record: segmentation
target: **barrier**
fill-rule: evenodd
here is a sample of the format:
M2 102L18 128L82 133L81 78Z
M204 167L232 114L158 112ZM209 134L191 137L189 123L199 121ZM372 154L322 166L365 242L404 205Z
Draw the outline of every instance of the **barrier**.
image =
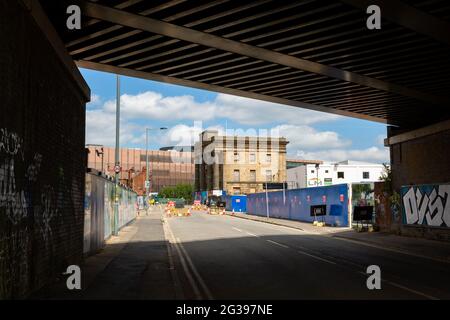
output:
M269 217L309 222L316 220L323 221L328 225L345 227L349 226L349 188L347 184L340 184L338 185L299 189L293 189L282 191L268 192L268 206ZM247 213L260 216L267 216L266 193L247 194ZM325 214L320 216L315 217L311 210L311 206L318 206L325 205Z
M114 219L114 190L115 186L114 182L96 174L87 173L85 182L84 221L84 240L83 251L85 255L94 253L103 247L105 242L112 234ZM136 206L137 202L137 194L133 191L119 186L118 191L119 205L118 228L119 230L136 218L137 214Z

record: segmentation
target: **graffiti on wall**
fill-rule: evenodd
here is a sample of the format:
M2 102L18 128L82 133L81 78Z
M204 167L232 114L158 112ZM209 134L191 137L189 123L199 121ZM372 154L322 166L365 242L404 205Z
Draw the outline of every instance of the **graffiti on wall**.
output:
M450 184L444 184L440 185L424 185L403 187L401 191L404 216L402 221L406 224L415 225L423 225L441 227L450 227Z
M15 163L13 158L8 158L0 163L0 208L5 208L6 215L13 225L17 224L23 219L27 216L27 204L23 190L19 190L16 186L15 167Z
M0 128L0 222L2 222L0 232L0 297L24 296L30 285L30 263L33 234L29 218L34 216L37 228L40 232L46 246L52 234L50 222L54 215L55 207L53 202L52 187L44 188L40 199L36 199L34 206L37 210L33 210L33 195L31 191L39 177L43 156L38 153L30 154L31 158L26 156L23 139L19 134L5 128Z

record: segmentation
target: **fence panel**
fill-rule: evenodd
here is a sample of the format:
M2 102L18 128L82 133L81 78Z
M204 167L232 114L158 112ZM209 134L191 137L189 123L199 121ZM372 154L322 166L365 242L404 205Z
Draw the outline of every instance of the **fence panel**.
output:
M349 226L348 197L348 184L337 185L311 188L298 189L294 189L283 191L268 192L268 207L265 193L248 194L247 199L247 213L253 215L264 216L309 222L316 220L323 221L330 225L337 226ZM325 215L315 217L311 212L311 207L318 205L325 205L326 209Z

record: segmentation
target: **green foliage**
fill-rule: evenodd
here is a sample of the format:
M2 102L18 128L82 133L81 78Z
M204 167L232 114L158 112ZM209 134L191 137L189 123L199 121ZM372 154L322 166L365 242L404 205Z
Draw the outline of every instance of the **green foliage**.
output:
M385 163L383 163L384 168L380 178L384 183L384 191L391 195L393 194L392 183L392 171L389 165Z
M179 184L175 186L168 186L161 189L159 193L159 197L168 198L181 198L185 199L188 203L192 201L193 186L189 184Z

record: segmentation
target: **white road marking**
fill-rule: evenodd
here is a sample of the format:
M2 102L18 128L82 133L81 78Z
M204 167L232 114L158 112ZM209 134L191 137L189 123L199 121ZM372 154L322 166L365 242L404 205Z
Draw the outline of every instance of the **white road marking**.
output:
M254 237L260 237L257 235L246 231L246 235L247 234Z
M409 288L394 282L387 280L381 279L381 281L390 285L401 289L412 293L418 295L419 295L431 300L440 300L440 299L435 297L416 290ZM361 274L365 276L366 278L368 275L368 274L363 272L358 272Z
M190 266L193 272L204 291L207 297L207 299L211 300L214 298L213 297L210 291L202 277L200 275L197 269L193 263L189 255L182 244L179 238L176 238L176 239Z
M442 259L432 257L405 251L398 249L385 247L378 245L370 243L355 240L331 235L324 235L324 236L335 239L343 241L345 241L360 245L379 249L392 252L403 254L415 257L432 260L437 262L449 264L450 260L449 261Z
M239 232L243 232L241 229L234 227L231 228Z
M289 246L279 243L275 241L270 240L266 240L267 242L280 246L284 248L289 248Z
M336 265L336 263L332 261L322 258L318 256L307 253L303 251L298 250L297 252L299 253L313 258L330 264Z
M169 236L169 241L175 248L180 260L184 272L194 292L194 294L197 300L201 300L202 298L200 291L188 267L185 259L179 247L168 222L169 221L165 219L165 221L164 225L167 226L167 232Z

